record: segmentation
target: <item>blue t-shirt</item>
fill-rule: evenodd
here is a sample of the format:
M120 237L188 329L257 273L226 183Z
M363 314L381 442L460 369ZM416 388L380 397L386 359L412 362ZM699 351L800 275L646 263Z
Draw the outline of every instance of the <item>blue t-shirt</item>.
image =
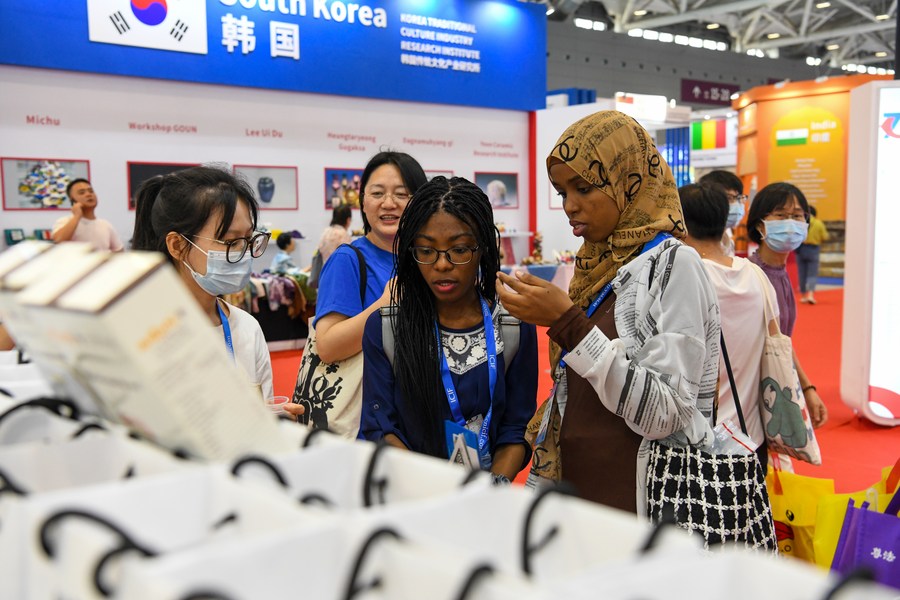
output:
M494 309L495 334L497 338L498 372L489 437L491 455L500 445L523 444L526 448L526 464L530 457L530 448L524 437L527 424L535 413L538 369L537 362L537 339L535 326L523 322L519 326L520 337L518 350L508 367L505 362L498 318L500 310ZM425 446L422 432L411 426L405 417L403 395L383 348L381 312L375 311L367 321L363 338L364 367L363 386L363 405L359 437L375 441L390 433L394 434L411 450L421 452ZM479 415L486 415L491 406L484 327L480 324L465 330L441 329L442 343L459 400L463 417L468 420ZM447 400L442 403L442 420L453 420Z
M360 304L360 274L357 254L351 249L344 246L338 247L325 263L320 276L314 325L324 316L335 312L350 317L356 316L381 297L387 283L394 274L394 257L393 253L380 249L364 237L351 242L353 246L360 250L366 260L367 272L365 303Z

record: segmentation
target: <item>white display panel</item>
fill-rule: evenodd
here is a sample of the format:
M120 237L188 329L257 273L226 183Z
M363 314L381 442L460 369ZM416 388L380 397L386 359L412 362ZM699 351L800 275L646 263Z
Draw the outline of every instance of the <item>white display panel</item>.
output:
M848 156L848 178L843 329L841 356L841 395L843 402L863 417L881 425L900 426L900 368L897 363L897 344L900 337L900 313L897 309L900 292L900 261L897 250L897 220L900 216L900 195L896 183L897 168L900 163L900 81L879 81L864 85L851 91L850 124Z
M900 191L897 186L896 173L900 160L900 88L880 89L878 111L880 128L877 145L877 177L875 189L874 249L873 264L871 360L869 378L869 404L874 413L885 418L900 420L900 369L897 362L897 345L900 338L900 312L898 308L900 296L900 255L897 244L897 225L900 221Z

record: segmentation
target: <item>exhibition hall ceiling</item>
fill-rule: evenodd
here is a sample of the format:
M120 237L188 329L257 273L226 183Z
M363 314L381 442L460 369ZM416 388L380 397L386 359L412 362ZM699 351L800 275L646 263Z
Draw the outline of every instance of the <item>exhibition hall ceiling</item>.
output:
M821 66L825 75L830 68L864 72L871 67L892 69L894 64L897 0L605 0L601 2L578 0L539 0L548 6L548 18L558 20L580 18L593 21L595 30L608 30L640 37L656 38L658 32L726 42L732 51L764 57L807 60L811 66Z

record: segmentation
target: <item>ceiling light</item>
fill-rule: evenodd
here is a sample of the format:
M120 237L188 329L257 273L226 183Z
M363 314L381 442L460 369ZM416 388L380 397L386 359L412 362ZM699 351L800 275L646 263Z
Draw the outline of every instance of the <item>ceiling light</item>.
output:
M724 42L717 42L716 45L716 50L721 51L727 51L728 48L726 43Z
M832 51L836 50L840 48L839 44L833 43L835 44L830 44L826 46L826 50L831 51Z
M660 32L658 42L668 43L672 43L675 37L672 33Z
M739 92L734 92L730 97L731 100L737 100L740 96Z
M574 26L585 29L592 29L593 24L592 20L580 18L574 18Z
M816 4L816 8L819 9L823 9L828 8L832 5L829 1L824 1Z
M644 16L648 14L647 10L640 9L642 10L635 10L632 15L639 17Z
M649 40L658 40L659 36L659 32L658 32L654 30L644 30L643 34L643 38Z
M881 21L889 19L891 17L887 14L879 14L881 15L877 15L874 17L876 21Z
M867 68L867 73L871 75L873 75L877 74L877 68L871 66Z
M771 33L766 36L767 38L772 40L777 39L781 37L781 34L777 33Z
M639 28L635 28L628 31L628 35L631 37L642 37L643 35L643 30Z
M704 118L706 120L710 120L711 118L711 116L709 115L705 115Z
M887 56L888 55L887 52L883 51L880 51L875 53L875 57L879 58L883 58Z
M714 30L719 28L720 26L720 24L716 23L711 23L706 26L706 28L709 30Z
M606 29L606 24L602 21L594 21L593 24L593 30L598 31L605 31Z
M887 70L884 68L878 68L877 70L877 74L880 75L885 75L887 74Z
M555 9L551 7L547 9L546 14L547 16L552 15L555 11Z
M689 44L689 40L688 36L680 35L676 35L674 39L675 44L679 45L683 45L685 46Z
M703 41L705 41L699 38L691 37L689 39L689 46L696 48L702 48L703 46Z
M895 75L895 70L893 69L887 69L887 75Z

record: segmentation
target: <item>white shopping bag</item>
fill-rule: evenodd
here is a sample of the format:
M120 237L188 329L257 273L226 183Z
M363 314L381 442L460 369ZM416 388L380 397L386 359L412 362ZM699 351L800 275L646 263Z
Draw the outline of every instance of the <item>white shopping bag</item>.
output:
M694 600L756 600L773 597L788 598L795 600L818 600L828 597L828 593L836 584L837 578L802 561L780 559L771 554L739 548L730 548L711 553L687 552L672 548L624 557L621 561L608 564L560 583L558 589L559 597L582 599L632 600L637 597L646 600L668 600L672 598L690 598ZM847 600L887 600L895 598L896 594L871 583L855 587L849 587L836 596Z
M7 598L101 598L100 589L116 590L116 567L120 560L141 560L141 556L156 555L240 536L282 529L288 523L312 523L319 511L305 509L281 495L238 483L217 469L200 467L170 473L12 499L8 517L0 530L0 597Z
M69 439L85 424L78 421L79 411L71 402L42 398L28 401L8 401L7 406L0 406L0 440L0 446L36 441L52 442Z
M264 598L271 600L302 598L321 600L358 598L402 600L474 598L478 597L502 600L536 600L550 597L528 582L505 574L496 574L478 581L478 572L485 564L459 550L436 542L419 543L401 539L393 529L379 526L379 519L371 514L358 513L339 521L302 531L291 531L174 554L153 561L131 562L124 565L120 597L132 600L202 597L234 600ZM489 591L492 595L473 596L476 589L481 595ZM468 585L471 594L461 594Z
M490 479L489 475L465 470L444 460L364 441L344 441L338 444L330 443L307 448L300 452L272 457L249 456L234 462L231 472L245 479L279 485L293 497L305 503L313 502L340 509L353 509L399 502L405 502L452 494L458 491L461 485L468 483L477 486L488 486ZM313 434L316 439L332 438L341 439L337 436Z
M123 435L98 428L83 429L84 434L74 439L51 444L37 442L0 447L0 479L12 492L20 494L34 494L122 479L150 475L199 466L199 464L179 459L167 452L148 443L135 441ZM0 495L0 520L2 520L3 495Z
M466 489L451 497L443 497L408 505L384 508L381 516L405 536L416 541L438 540L452 545L485 560L494 560L499 568L507 572L531 574L539 582L553 581L580 573L587 569L636 551L644 542L651 527L633 514L561 494L552 488L536 494L518 486L481 489ZM675 542L692 549L695 543L686 537Z

